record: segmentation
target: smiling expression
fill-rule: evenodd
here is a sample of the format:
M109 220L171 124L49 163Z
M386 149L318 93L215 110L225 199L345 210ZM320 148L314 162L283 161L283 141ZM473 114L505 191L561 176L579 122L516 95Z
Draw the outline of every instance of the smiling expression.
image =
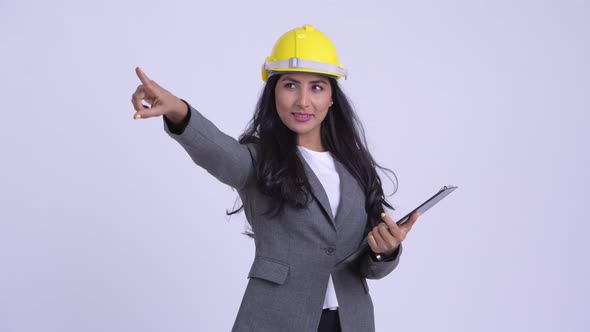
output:
M322 122L326 116L332 100L332 90L329 79L325 76L309 73L286 73L280 77L275 88L276 108L281 121L292 131L297 134L297 144L316 150L322 150L320 131Z

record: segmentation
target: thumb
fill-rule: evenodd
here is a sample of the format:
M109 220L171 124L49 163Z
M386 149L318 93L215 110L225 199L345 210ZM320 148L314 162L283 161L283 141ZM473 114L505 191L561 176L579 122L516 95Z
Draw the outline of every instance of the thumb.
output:
M164 110L162 106L158 104L158 106L151 107L143 106L146 107L142 110L137 111L134 115L134 119L138 120L139 119L146 119L148 118L160 116L164 114Z
M403 224L400 228L405 228L406 231L409 231L413 226L417 220L420 215L420 212L416 211L410 215L410 217L407 222Z

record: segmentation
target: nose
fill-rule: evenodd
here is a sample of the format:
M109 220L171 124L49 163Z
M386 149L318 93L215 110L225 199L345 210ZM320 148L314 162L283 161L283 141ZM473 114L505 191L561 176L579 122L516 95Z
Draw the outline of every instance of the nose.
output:
M310 106L310 93L305 89L301 89L298 94L297 99L297 105L302 108L306 108Z

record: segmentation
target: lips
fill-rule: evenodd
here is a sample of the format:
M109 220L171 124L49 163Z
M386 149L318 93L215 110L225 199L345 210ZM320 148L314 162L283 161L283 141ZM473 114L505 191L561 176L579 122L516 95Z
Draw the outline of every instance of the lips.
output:
M310 118L314 116L312 114L302 113L292 113L296 120L300 120L305 121L310 119Z

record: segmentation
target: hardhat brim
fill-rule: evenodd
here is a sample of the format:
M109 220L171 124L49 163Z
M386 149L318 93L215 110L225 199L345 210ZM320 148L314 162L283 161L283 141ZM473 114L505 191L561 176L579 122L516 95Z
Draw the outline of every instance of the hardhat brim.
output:
M271 72L302 72L322 74L334 77L338 79L342 77L346 78L347 74L347 70L341 66L315 61L296 58L295 57L287 60L272 61L268 58L262 66L262 77L265 82L270 75Z

